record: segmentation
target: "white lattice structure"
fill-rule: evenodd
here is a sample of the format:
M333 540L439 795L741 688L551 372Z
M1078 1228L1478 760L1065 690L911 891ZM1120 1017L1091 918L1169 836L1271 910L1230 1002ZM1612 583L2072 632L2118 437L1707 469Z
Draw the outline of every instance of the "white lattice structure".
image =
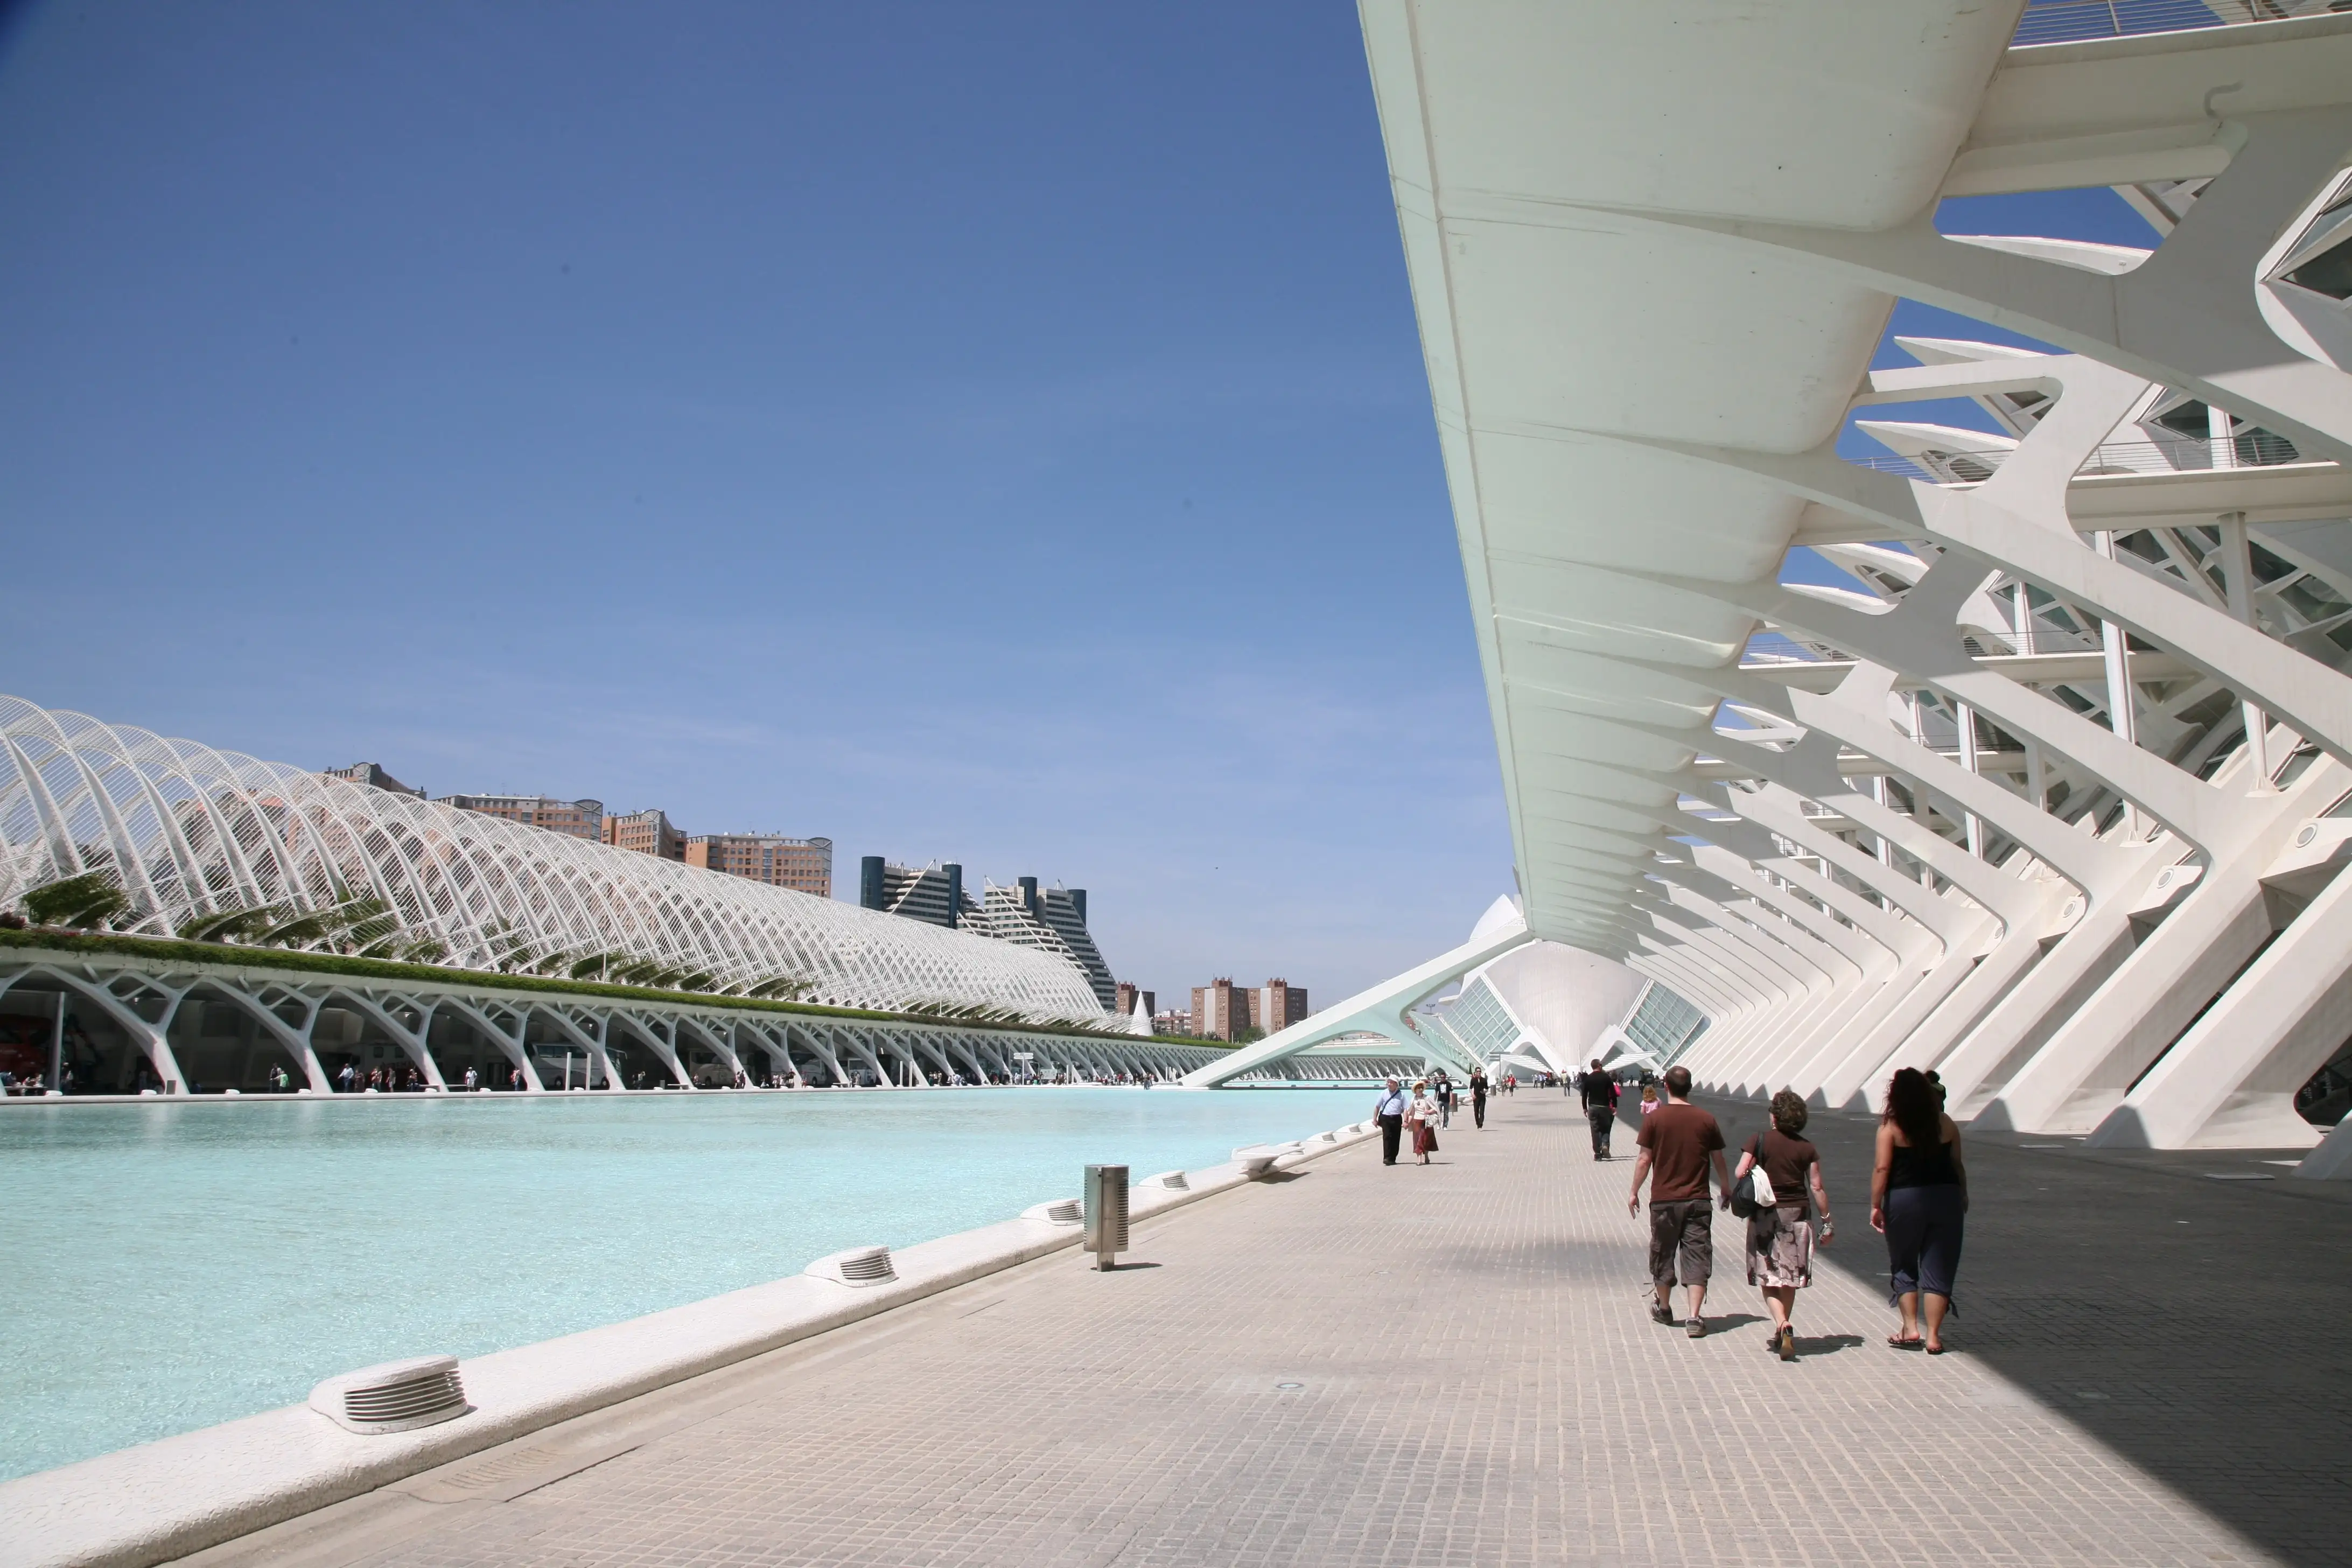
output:
M2352 16L2318 14L2154 36L2011 47L2021 4L1737 6L1712 26L1685 8L1362 1L1363 25L1501 759L1527 921L1533 935L1623 960L1707 1016L1682 1059L1717 1089L1863 1102L1900 1066L1937 1068L1956 1112L1988 1126L2160 1147L2306 1145L2319 1138L2294 1098L2352 1034ZM1938 229L1945 198L2083 188L2114 188L2161 237L2147 248ZM1897 298L1937 307L2057 347L2032 353L1952 337L1907 341L1916 365L1870 368ZM1973 399L1993 432L1888 417L1867 426L1895 455L1874 465L1843 460L1839 441L1858 407ZM1853 573L1849 589L1782 585L1791 549L1814 548ZM2172 27L2243 17L2219 5L2177 7Z
M800 999L834 1005L898 1010L939 1005L998 1006L1034 1022L1110 1023L1082 972L1049 954L526 826L296 768L0 698L0 908L40 883L96 870L118 879L132 903L126 929L167 937L194 915L268 903L315 908L370 893L392 908L409 930L439 942L454 968L524 970L569 957L616 952L712 975L716 987L788 976L810 983Z

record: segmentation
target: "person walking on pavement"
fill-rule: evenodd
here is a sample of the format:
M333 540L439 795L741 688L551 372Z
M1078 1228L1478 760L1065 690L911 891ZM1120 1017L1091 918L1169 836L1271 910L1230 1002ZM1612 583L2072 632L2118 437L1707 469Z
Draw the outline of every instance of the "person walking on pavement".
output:
M1393 1166L1397 1161L1405 1114L1410 1102L1401 1088L1399 1079L1391 1077L1386 1079L1384 1091L1377 1102L1375 1118L1381 1132L1383 1165Z
M1603 1070L1600 1058L1593 1058L1582 1078L1580 1089L1582 1104L1591 1127L1592 1156L1597 1162L1612 1159L1611 1139L1614 1118L1615 1083Z
M1796 1290L1810 1286L1814 1234L1809 1223L1811 1204L1820 1205L1820 1244L1828 1245L1833 1237L1833 1227L1816 1146L1801 1135L1810 1117L1805 1100L1785 1088L1770 1100L1771 1131L1759 1134L1743 1152L1732 1177L1735 1184L1747 1180L1760 1163L1773 1197L1748 1219L1745 1254L1748 1281L1759 1288L1773 1322L1769 1343L1783 1362L1797 1358L1791 1319Z
M1712 1268L1711 1202L1728 1206L1729 1190L1721 1131L1713 1114L1686 1102L1693 1078L1685 1067L1669 1068L1664 1079L1668 1100L1647 1115L1637 1141L1640 1148L1629 1196L1629 1214L1639 1218L1643 1180L1650 1177L1650 1264L1654 1293L1652 1321L1669 1326L1675 1321L1670 1295L1678 1275L1688 1297L1687 1334L1694 1339L1705 1336L1703 1304ZM1710 1159L1720 1200L1710 1199L1707 1176Z
M1470 1090L1472 1106L1476 1130L1483 1130L1489 1084L1483 1066L1473 1069L1470 1079Z
M1885 1236L1890 1261L1890 1300L1902 1314L1901 1330L1886 1342L1900 1350L1924 1348L1928 1355L1944 1353L1940 1327L1951 1305L1969 1199L1958 1127L1945 1111L1939 1089L1916 1068L1898 1069L1889 1083L1877 1136L1872 1185L1871 1225Z
M1439 1101L1430 1091L1430 1085L1424 1080L1415 1082L1413 1096L1406 1115L1413 1134L1413 1150L1420 1164L1429 1164L1429 1154L1439 1149L1436 1136L1441 1114Z

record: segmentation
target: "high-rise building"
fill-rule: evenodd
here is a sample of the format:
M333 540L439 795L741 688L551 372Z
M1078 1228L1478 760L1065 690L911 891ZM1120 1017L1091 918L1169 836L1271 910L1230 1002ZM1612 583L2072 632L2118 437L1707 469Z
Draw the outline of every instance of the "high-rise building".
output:
M1305 988L1292 986L1281 978L1270 978L1257 993L1254 1011L1255 1026L1269 1036L1291 1025L1304 1021L1308 1016L1307 994Z
M684 857L687 864L825 898L831 897L832 840L822 837L801 839L766 834L696 835L686 839Z
M860 901L866 907L1048 952L1079 969L1102 1007L1131 1014L1132 1000L1119 1008L1119 993L1088 929L1086 889L1041 888L1036 877L1022 877L1011 888L987 883L978 900L965 889L961 864L933 862L920 868L899 866L870 855L861 862Z
M919 869L887 863L880 857L865 857L861 864L861 903L870 908L951 929L963 927L967 910L976 911L977 906L963 891L961 865L934 862Z
M373 762L362 762L345 768L324 771L324 776L338 778L393 793L425 799L425 791L403 784Z
M1132 1016L1139 999L1147 1017L1157 1016L1156 993L1139 989L1133 982L1118 982L1115 986L1116 1010L1121 1016Z
M658 808L649 808L634 814L604 816L603 823L603 842L622 848L682 863L686 860L687 838Z
M591 841L602 841L603 805L599 800L588 799L567 801L541 795L454 795L438 798L441 804Z
M1200 1037L1233 1041L1254 1024L1255 994L1247 988L1237 987L1230 977L1218 977L1208 985L1192 988L1192 1034Z

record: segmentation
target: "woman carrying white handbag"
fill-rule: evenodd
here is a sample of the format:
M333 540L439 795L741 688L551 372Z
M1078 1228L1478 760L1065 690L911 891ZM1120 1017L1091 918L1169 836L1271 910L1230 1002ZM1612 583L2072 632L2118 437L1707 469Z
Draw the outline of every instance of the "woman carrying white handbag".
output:
M1809 1118L1808 1107L1802 1099L1786 1089L1774 1096L1770 1104L1773 1130L1760 1134L1743 1150L1731 1185L1733 1209L1748 1216L1746 1256L1748 1280L1759 1288L1774 1325L1768 1342L1784 1362L1796 1359L1796 1345L1791 1319L1796 1290L1811 1284L1811 1205L1817 1203L1821 1216L1820 1243L1828 1245L1834 1234L1816 1146L1800 1135Z

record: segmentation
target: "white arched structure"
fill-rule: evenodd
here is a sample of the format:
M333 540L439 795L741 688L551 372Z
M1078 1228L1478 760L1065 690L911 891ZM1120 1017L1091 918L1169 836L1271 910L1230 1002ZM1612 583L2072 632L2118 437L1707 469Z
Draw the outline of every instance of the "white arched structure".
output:
M1414 1018L1415 1008L1466 973L1531 940L1526 922L1514 902L1505 897L1487 909L1465 944L1188 1074L1182 1081L1190 1088L1216 1088L1263 1071L1343 1037L1374 1035L1398 1043L1429 1061L1466 1072L1481 1059L1442 1030L1425 1028Z
M97 870L121 885L131 902L125 930L167 937L196 915L263 904L315 909L369 894L391 907L406 932L439 943L449 967L478 971L560 970L563 960L614 952L701 973L714 991L783 977L803 983L801 1001L894 1011L978 1007L1012 1021L1109 1024L1082 971L1045 952L583 840L305 771L0 697L0 908L48 881Z
M2294 1098L2352 1037L2352 880L2336 878L2352 829L2352 16L2323 15L2187 33L2013 48L2021 3L1745 7L1708 26L1684 8L1362 0L1361 16L1490 700L1529 933L1627 963L1709 1016L1683 1059L1715 1089L1857 1103L1901 1065L1937 1068L1958 1112L1986 1125L2153 1146L2309 1145L2320 1136ZM1938 230L1945 197L2112 186L2161 235L2149 248ZM1954 337L1905 341L1911 366L1870 369L1898 297L2055 345L2046 353ZM1989 430L1958 430L1893 405L1966 399ZM1845 570L1843 588L1781 583L1800 547ZM1841 455L1874 432L1884 458Z

